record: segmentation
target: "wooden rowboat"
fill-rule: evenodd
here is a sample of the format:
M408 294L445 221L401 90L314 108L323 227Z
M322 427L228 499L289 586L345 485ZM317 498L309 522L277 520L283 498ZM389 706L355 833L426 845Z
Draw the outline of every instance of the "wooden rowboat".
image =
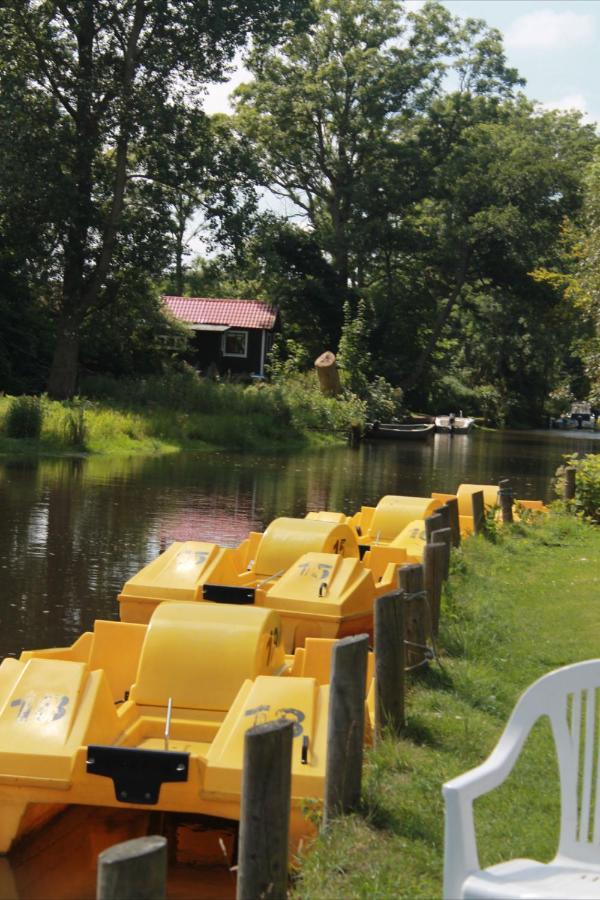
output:
M376 422L367 424L364 437L368 439L419 440L424 440L431 436L434 432L435 425L431 424L412 424L380 423Z

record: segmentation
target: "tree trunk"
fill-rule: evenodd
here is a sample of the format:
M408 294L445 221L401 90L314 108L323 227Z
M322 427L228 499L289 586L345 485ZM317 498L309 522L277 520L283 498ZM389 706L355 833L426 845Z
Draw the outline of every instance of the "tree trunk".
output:
M94 0L86 0L82 7L80 26L77 36L80 82L76 119L77 131L76 159L74 174L77 186L77 199L66 246L61 317L58 323L56 344L48 382L48 392L51 397L63 399L73 396L77 385L80 340L79 327L87 312L95 306L110 269L123 208L127 171L127 158L131 128L130 100L136 68L139 64L138 53L138 42L147 14L144 0L137 0L124 58L121 90L122 94L122 111L115 151L115 171L110 208L95 268L87 276L85 263L90 255L89 234L93 188L93 160L96 147L97 123L92 113L92 83L94 75L92 53Z
M176 210L175 217L176 221L175 240L175 294L179 296L183 295L184 285L184 268L183 263L185 226L187 219L184 209L184 204L180 196L176 206Z
M80 341L79 334L79 324L73 316L63 315L59 321L55 348L48 383L48 393L50 397L60 400L70 398L76 393L78 372L79 350Z
M335 355L330 351L326 351L316 359L314 364L317 370L321 391L324 394L330 396L338 396L341 392L341 385Z

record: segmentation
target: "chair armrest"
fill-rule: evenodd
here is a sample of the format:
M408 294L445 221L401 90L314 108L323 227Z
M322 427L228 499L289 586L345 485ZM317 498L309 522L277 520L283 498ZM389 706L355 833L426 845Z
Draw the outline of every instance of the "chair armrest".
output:
M533 710L528 708L528 704L518 703L498 743L486 761L479 766L447 782L443 787L445 802L444 898L455 898L462 897L462 886L467 876L480 868L479 864L473 814L473 801L480 796L489 792L502 783L509 775L519 755L521 749L537 718Z

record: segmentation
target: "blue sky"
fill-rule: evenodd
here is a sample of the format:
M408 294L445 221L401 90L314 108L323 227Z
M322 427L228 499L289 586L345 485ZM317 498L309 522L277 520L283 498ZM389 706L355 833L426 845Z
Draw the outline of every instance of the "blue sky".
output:
M523 90L528 97L547 107L561 109L577 109L586 115L585 121L600 123L600 0L447 0L444 4L453 14L463 19L468 17L484 19L489 26L496 27L503 33L508 64L515 67L527 82ZM205 102L206 113L229 112L228 93L247 76L242 67L238 66L229 82L211 87ZM204 252L200 220L193 221L189 247L192 252ZM285 200L271 198L265 205L287 216L298 211ZM425 0L405 0L407 7L419 7Z
M575 108L587 114L592 121L600 122L600 0L449 0L443 4L454 14L462 18L471 17L484 19L489 25L498 28L503 34L508 63L515 66L527 81L524 91L529 98L540 101L544 105L562 109Z
M444 5L454 14L462 18L480 18L502 32L509 64L516 67L527 82L524 92L529 97L547 106L563 109L575 108L587 114L590 120L600 122L600 0L447 0ZM209 91L206 104L206 112L228 111L227 95L235 85L244 79L244 70L238 69L229 84L217 85ZM424 0L408 0L407 6L420 6Z

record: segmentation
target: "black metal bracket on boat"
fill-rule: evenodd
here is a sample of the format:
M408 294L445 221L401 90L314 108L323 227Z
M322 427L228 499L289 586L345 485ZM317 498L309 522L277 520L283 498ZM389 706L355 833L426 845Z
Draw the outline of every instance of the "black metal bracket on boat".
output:
M305 765L308 764L309 740L309 735L304 735L303 737L301 751L301 764Z
M166 782L185 782L188 778L189 754L181 752L95 745L89 745L86 766L88 774L112 777L116 798L119 802L152 805L158 802L161 785Z
M247 605L254 604L255 600L255 590L252 588L233 586L214 584L205 584L203 587L203 599L209 601L228 604Z

